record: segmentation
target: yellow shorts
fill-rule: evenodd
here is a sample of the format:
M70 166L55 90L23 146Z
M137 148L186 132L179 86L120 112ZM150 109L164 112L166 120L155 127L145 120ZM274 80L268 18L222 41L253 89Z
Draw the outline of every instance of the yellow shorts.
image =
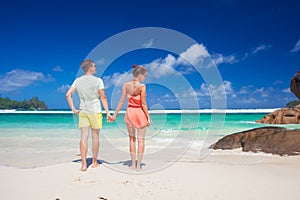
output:
M90 127L94 129L101 129L102 127L102 113L93 114L89 114L82 112L80 112L79 115L79 128L86 127Z

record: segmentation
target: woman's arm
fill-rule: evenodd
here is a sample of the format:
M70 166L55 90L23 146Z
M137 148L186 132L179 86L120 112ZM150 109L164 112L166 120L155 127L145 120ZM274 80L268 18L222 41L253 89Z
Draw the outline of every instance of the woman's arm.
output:
M66 98L69 105L69 106L74 114L78 114L80 111L76 109L73 103L72 96L75 92L77 90L73 87L70 87L66 94Z
M141 100L142 108L145 114L148 121L148 127L150 124L151 123L149 114L147 105L146 100L146 86L144 85L142 86L141 87Z
M126 83L125 83L122 88L122 94L118 105L115 111L115 112L112 117L112 120L115 120L118 113L122 107L125 101L127 92L126 91Z

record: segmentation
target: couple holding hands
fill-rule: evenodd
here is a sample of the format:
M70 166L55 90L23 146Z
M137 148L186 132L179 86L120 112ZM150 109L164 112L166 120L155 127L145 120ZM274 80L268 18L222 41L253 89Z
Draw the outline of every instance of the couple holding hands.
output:
M100 99L106 112L108 122L114 122L126 99L128 99L128 105L124 119L127 127L129 138L129 149L132 163L130 167L138 171L141 171L141 164L144 152L144 142L146 130L146 127L150 125L150 118L146 101L146 84L141 84L145 79L148 71L143 66L133 65L133 80L124 83L122 89L122 95L114 113L111 117L108 107L108 102L104 90L103 80L95 76L96 70L96 66L93 60L85 60L81 63L81 67L85 74L75 79L73 83L66 94L67 101L73 113L79 115L79 126L81 134L80 145L80 150L82 162L81 171L87 171L87 161L86 161L88 146L88 140L90 129L92 134L92 167L98 167L99 165L97 160L99 149L99 133L102 126L102 107L100 101ZM73 103L72 96L77 90L80 100L80 110L76 109ZM136 139L138 143L138 148L136 152Z

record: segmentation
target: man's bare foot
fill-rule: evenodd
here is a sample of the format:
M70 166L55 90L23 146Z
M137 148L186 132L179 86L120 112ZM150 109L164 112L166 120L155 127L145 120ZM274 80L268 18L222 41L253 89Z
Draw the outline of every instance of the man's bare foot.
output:
M131 168L129 169L136 170L136 167L133 165L132 165L128 167Z
M142 171L143 169L140 167L139 167L135 170L138 172Z
M95 168L100 166L101 165L97 162L93 162L95 163L92 163L92 168Z
M87 171L87 166L86 165L82 165L81 170L82 171Z

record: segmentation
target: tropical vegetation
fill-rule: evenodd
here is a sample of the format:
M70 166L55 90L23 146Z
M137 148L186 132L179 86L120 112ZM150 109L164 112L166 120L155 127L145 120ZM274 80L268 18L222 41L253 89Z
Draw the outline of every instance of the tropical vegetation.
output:
M0 96L0 109L9 109L26 110L43 110L48 109L48 106L43 102L45 101L40 101L36 95L35 97L33 97L29 100L23 99L25 100L21 101L12 100L8 98L1 98Z

